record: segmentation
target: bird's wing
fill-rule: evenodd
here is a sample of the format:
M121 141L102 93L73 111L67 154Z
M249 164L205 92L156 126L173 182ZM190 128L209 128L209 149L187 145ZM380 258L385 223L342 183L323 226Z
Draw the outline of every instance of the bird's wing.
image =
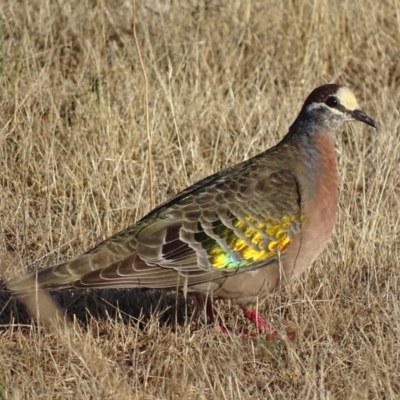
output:
M302 222L300 188L294 175L286 170L272 168L257 158L241 164L232 169L222 171L188 188L171 200L153 211L136 224L109 238L87 253L68 262L38 271L34 279L40 287L58 288L72 286L99 287L132 287L175 288L179 286L203 283L243 271L260 267L277 261L279 257L283 257L295 234L300 231ZM11 290L21 291L23 279L10 284Z

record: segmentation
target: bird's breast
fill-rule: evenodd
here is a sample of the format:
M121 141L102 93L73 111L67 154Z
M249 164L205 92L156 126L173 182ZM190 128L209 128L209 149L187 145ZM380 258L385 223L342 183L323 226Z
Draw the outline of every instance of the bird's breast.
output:
M307 244L307 252L309 255L307 263L313 262L325 246L332 233L335 223L338 206L338 173L334 142L334 138L331 133L317 135L319 136L314 139L315 156L312 163L308 167L307 180L304 184L302 196L302 207L305 219L302 235L303 239Z

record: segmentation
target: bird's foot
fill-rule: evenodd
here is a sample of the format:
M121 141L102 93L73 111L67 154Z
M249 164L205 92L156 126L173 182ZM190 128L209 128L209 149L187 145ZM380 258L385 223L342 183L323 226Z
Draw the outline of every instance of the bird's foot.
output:
M216 326L219 331L224 334L238 334L245 337L250 337L254 338L254 333L247 329L241 329L238 331L225 324L221 318L214 315L214 308L212 301L209 297L206 298L198 294L196 297L199 307L204 309L206 313L207 324ZM264 334L267 339L278 339L278 333L256 309L252 308L243 308L244 314L258 329L259 333ZM296 336L296 333L294 329L290 328L285 330L288 340L294 340Z
M256 326L260 333L265 334L267 339L278 339L278 333L268 322L257 310L252 308L248 309L243 307L244 316L249 319ZM296 331L290 328L286 330L286 335L289 340L294 340L296 336Z
M249 319L256 327L259 331L260 333L264 333L265 334L267 338L274 339L278 337L278 333L277 332L267 321L257 310L253 309L248 309L244 308L243 310L245 317Z
M226 334L234 334L236 331L229 326L227 326L219 316L215 317L214 312L214 307L212 301L209 297L206 298L201 295L196 295L196 299L199 307L205 309L207 325L211 326L212 325L216 327L221 333Z

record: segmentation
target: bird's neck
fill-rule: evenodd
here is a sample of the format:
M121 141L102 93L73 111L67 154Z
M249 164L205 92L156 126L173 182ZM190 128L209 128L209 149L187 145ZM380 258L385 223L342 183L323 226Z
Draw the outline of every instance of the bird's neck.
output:
M296 126L292 126L285 138L281 142L285 142L296 149L297 156L296 157L297 160L302 160L302 166L298 168L303 169L303 174L309 177L313 176L317 177L322 175L325 179L329 180L334 186L338 185L337 161L335 151L335 132L331 129L324 127L320 127L318 131L312 128L301 127L301 130L296 128Z
M335 132L330 129L326 128L317 131L293 131L283 139L284 145L288 150L287 155L289 166L295 175L301 190L302 207L304 207L304 213L308 215L310 224L322 224L325 233L321 233L321 237L312 239L320 242L322 246L329 237L334 225L338 204L338 190L339 184L337 164L335 149ZM311 133L306 135L304 132Z

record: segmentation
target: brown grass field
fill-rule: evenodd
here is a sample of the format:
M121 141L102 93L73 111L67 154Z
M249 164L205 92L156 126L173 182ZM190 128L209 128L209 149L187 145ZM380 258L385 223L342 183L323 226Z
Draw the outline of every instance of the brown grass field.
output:
M275 144L286 132L311 89L327 82L344 83L353 89L363 109L380 124L377 131L360 124L350 124L336 136L340 172L340 207L334 234L323 254L300 280L260 304L260 308L281 332L286 324L294 327L299 335L294 341L225 335L205 325L203 314L195 311L192 300L172 293L121 291L60 291L53 294L62 309L67 309L69 323L43 326L32 321L24 307L0 287L0 399L400 399L400 275L400 141L400 2L395 0L285 1L278 0L208 1L137 1L135 25L142 66L132 30L133 6L130 0L15 1L3 0L0 9L0 201L1 253L0 276L3 283L22 274L77 255L130 224L185 187L218 170L248 158ZM223 319L233 327L250 325L232 304L221 302L216 306ZM43 308L42 317L54 312L51 304Z

